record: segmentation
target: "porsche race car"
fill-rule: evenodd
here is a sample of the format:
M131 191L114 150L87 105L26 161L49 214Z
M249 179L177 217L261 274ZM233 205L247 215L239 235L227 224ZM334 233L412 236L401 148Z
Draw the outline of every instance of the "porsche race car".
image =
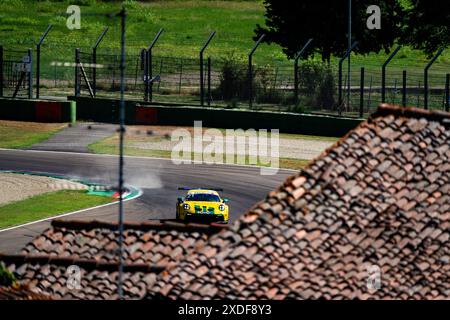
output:
M186 190L187 192L185 197L179 197L176 206L176 217L178 220L203 222L213 222L228 223L229 217L229 206L226 204L230 201L226 198L222 199L218 192L219 191L224 191L220 189L186 188L177 188L180 190Z

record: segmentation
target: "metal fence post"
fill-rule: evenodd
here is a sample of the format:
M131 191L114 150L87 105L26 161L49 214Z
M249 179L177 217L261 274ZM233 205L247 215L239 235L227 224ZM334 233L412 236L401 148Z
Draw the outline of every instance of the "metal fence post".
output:
M207 40L203 46L200 51L200 103L202 107L204 104L204 73L203 75L204 69L203 71L204 65L203 54L205 50L214 36L216 32L214 30L210 35Z
M342 66L344 59L345 58L341 58L338 65L338 108L339 110L343 102L342 97Z
M180 62L179 77L178 90L178 94L181 94L182 77L183 75L183 59L180 59Z
M94 97L96 96L96 79L97 81L96 73L97 55L97 49L95 46L92 50L92 61L93 65L92 72L92 89Z
M445 105L445 111L449 112L450 110L450 88L449 90L450 82L450 75L448 72L446 75L445 96L446 100Z
M261 42L264 38L266 34L262 34L255 44L250 53L248 57L248 72L249 84L248 82L249 89L248 87L249 93L249 108L252 109L253 95L253 68L252 61L253 55L256 50Z
M39 99L40 91L40 51L41 45L43 42L45 38L51 29L52 28L52 24L49 24L47 28L44 32L44 33L41 37L39 42L36 47L36 99Z
M406 106L406 96L407 78L407 71L405 70L403 70L402 79L402 106Z
M207 59L207 100L208 108L211 104L211 59L209 56Z
M386 102L385 101L385 92L386 74L386 67L401 48L401 46L397 46L395 50L391 53L387 60L383 63L382 68L382 72L381 99L382 103Z
M149 61L149 51L144 48L145 49L141 49L140 58L141 68L143 68L144 76L143 75L144 85L144 101L148 101L149 88L148 84L149 80L149 73L148 75L149 69L148 65Z
M29 88L28 89L28 98L31 99L32 99L33 95L33 81L32 70L32 48L28 49L28 53L29 69L27 72L28 74L28 84Z
M4 56L3 52L4 53L3 47L4 46L0 45L0 97L3 97L3 93L4 79L3 66Z
M152 61L152 50L158 40L160 36L164 30L162 27L158 32L154 38L147 51L147 57L146 61L147 69L146 73L148 78L146 79L145 86L145 101L150 101L151 103L153 96L153 82L149 80L151 80L153 76L152 69L153 62Z
M365 81L364 80L365 72L365 68L363 67L361 67L360 82L360 98L359 115L361 119L363 116L364 97L364 85Z
M97 49L100 43L103 39L107 32L109 28L107 26L102 33L99 36L92 50L92 61L93 65L92 72L92 89L94 97L96 96L96 84L97 76L96 78L97 60Z
M119 129L120 133L119 138L119 179L118 183L119 201L119 219L118 223L119 227L119 240L118 238L119 256L118 281L118 291L119 299L123 300L123 273L124 253L123 249L124 235L123 237L124 229L124 208L123 204L124 182L124 142L126 117L125 114L125 100L124 96L126 83L125 84L126 54L125 41L126 19L127 13L125 7L123 7L120 13L121 21L121 48L120 71L120 108L119 119L120 125Z
M314 39L310 38L303 47L297 54L295 58L294 67L294 100L296 104L298 103L299 89L298 67L298 62L299 60L303 55L305 51L312 41Z
M427 109L428 109L428 71L432 65L440 55L443 52L444 48L441 48L430 61L427 65L424 70L424 108Z
M75 50L75 96L78 97L80 93L80 89L79 74L80 54L80 50L81 49L77 48Z
M348 56L350 55L351 51L355 48L358 43L359 42L355 41L352 46L348 49L343 57L339 60L338 69L338 108L339 116L341 113L341 108L343 103L342 94L342 67L343 63Z

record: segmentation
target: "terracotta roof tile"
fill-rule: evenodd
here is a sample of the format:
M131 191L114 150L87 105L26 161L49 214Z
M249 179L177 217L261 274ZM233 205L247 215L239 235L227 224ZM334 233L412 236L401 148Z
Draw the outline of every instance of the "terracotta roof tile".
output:
M124 260L130 263L147 261L156 264L168 265L177 261L182 255L191 250L201 241L207 239L210 234L218 231L223 227L219 225L208 226L204 225L153 221L148 223L136 224L129 223L125 225L124 236ZM69 256L76 259L94 259L100 262L117 262L117 255L118 245L116 240L118 236L117 224L103 223L96 221L87 222L79 221L61 221L57 220L52 222L52 227L41 234L22 249L21 253L30 255L39 254L45 254L51 256ZM66 239L62 243L61 239Z
M55 298L74 299L117 299L118 250L117 239L118 235L117 224L94 221L72 221L54 220L51 227L33 240L17 255L0 255L0 258L16 276L21 284L26 284L31 292L50 295ZM173 265L180 259L203 243L211 235L227 227L216 225L187 224L168 221L153 221L139 224L133 223L124 223L124 297L130 299L139 299L145 297L148 287L152 287L156 279L156 274ZM71 265L79 268L81 272L81 284L80 289L71 289L67 280L70 275L66 272ZM214 255L215 249L208 249L208 257Z

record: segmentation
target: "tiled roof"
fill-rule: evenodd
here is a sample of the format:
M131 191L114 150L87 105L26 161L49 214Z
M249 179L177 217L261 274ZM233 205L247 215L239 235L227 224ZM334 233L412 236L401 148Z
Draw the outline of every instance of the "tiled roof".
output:
M54 298L74 299L118 299L117 290L118 269L119 267L117 255L118 246L117 241L118 237L117 224L94 221L72 221L54 220L51 228L45 231L31 242L17 255L0 255L0 261L4 262L22 284L26 284L35 292L49 294ZM131 299L138 299L144 297L148 288L152 286L158 273L174 264L182 257L199 246L203 246L209 235L219 231L227 227L220 225L187 224L168 221L153 221L142 223L124 223L124 298ZM68 279L72 274L67 270L71 266L75 266L80 269L81 279L79 288L70 287Z
M205 298L276 299L296 298L359 299L379 298L386 299L435 299L450 298L450 241L450 114L381 105L376 114L353 130L299 173L289 178L279 189L269 193L265 201L258 204L226 230L212 236L204 247L198 249L168 271L161 274L149 294L150 298L161 296L172 298L195 299Z
M117 284L119 266L117 262L104 263L100 263L94 260L79 260L72 258L67 258L51 257L47 255L32 256L18 254L20 255L0 255L0 260L5 263L10 271L14 273L20 283L29 286L30 290L39 293L51 295L54 299L118 299ZM124 298L131 299L139 299L145 296L147 290L147 286L152 283L156 277L156 273L163 269L145 264L125 264L123 271L123 286ZM75 266L79 272L80 278L76 277L70 267Z
M124 223L124 263L144 263L166 267L176 262L184 255L196 247L204 244L210 234L218 231L227 226L216 224L218 225L187 224L169 221L150 221L142 223ZM52 227L37 237L20 252L26 254L46 254L51 256L70 257L78 259L91 259L102 262L117 262L118 238L117 224L94 221L71 221L57 220L52 222Z

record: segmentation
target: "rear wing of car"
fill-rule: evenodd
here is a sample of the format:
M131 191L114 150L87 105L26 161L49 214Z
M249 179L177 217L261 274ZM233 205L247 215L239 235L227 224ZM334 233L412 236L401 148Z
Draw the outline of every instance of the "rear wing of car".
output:
M211 190L219 192L223 192L223 189L221 188L217 188L201 187L194 187L196 188L188 187L178 187L178 190L182 190L187 191L196 189L200 189Z

